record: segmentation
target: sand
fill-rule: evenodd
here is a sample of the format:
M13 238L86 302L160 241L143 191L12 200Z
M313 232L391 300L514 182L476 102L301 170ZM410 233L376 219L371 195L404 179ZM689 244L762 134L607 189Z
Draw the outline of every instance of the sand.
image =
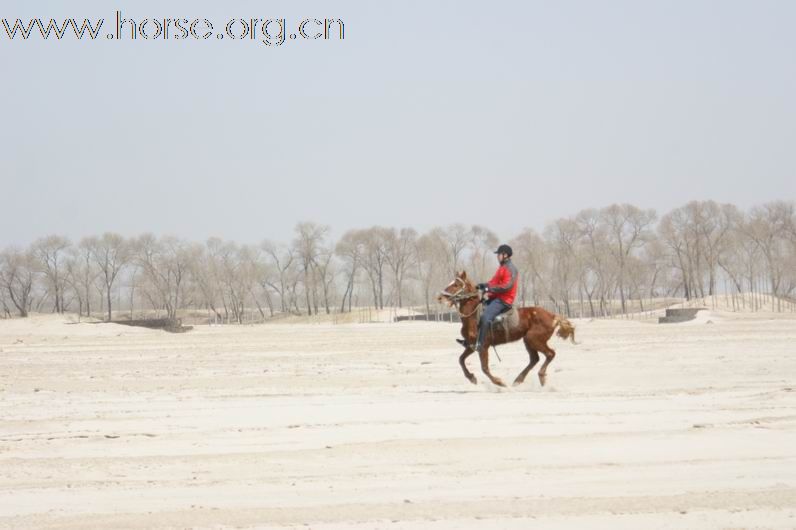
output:
M318 324L198 327L186 334L91 323L71 324L65 317L43 316L0 323L0 528L316 528L320 529L581 528L636 528L796 527L796 321L793 316L704 312L693 323L664 325L622 320L575 321L580 346L553 339L558 354L543 389L532 371L523 387L499 389L485 382L473 357L469 364L480 380L476 387L465 380L458 365L457 325L432 323ZM501 363L492 356L493 372L510 382L528 360L520 343L500 348Z

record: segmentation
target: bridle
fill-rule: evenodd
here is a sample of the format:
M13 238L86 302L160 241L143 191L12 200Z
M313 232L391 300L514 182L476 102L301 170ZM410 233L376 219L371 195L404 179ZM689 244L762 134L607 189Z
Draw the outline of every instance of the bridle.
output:
M461 318L468 318L475 314L480 308L480 303L476 305L475 309L468 314L462 313L458 305L459 303L469 299L482 296L478 290L475 291L465 292L467 285L458 275L452 283L458 283L462 286L455 292L451 294L444 290L440 291L440 295L447 297L449 301L457 305L457 311Z

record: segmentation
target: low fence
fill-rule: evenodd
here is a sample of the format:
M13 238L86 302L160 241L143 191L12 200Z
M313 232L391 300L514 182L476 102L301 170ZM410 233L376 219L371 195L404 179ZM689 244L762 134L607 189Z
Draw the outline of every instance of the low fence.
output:
M396 316L394 320L395 322L408 321L421 321L444 322L450 322L452 323L461 321L459 313L453 312L446 312L444 313L420 314Z
M117 320L111 321L111 323L130 326L150 328L151 329L161 329L173 333L182 333L193 329L192 326L183 326L181 319L177 318L175 319L164 318L160 319L149 319L127 320Z

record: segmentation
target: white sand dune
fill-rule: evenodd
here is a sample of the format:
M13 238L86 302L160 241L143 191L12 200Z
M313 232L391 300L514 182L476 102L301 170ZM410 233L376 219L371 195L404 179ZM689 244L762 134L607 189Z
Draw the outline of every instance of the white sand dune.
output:
M576 321L579 345L551 340L558 353L543 389L532 372L522 387L501 390L485 383L468 384L458 366L457 325L407 322L396 324L316 324L198 327L185 335L106 324L72 324L53 316L0 322L0 528L322 528L326 529L575 528L637 528L796 527L796 320L778 315L742 315L706 310L690 323L661 325L621 320ZM501 364L492 356L493 371L510 382L528 360L521 344L501 347ZM475 357L468 363L482 382Z

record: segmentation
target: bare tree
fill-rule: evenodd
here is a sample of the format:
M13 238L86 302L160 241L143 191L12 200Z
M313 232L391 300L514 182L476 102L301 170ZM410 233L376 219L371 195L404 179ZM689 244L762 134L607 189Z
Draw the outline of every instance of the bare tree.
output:
M249 255L252 251L248 246L240 246L233 242L219 242L220 244L213 250L219 269L222 288L222 299L226 310L231 312L232 318L238 323L244 323L246 298L251 291L251 284L256 281L248 264L252 261Z
M256 261L251 265L255 268L254 273L256 278L256 282L259 286L269 310L269 316L273 317L276 310L272 291L278 294L281 292L277 286L279 282L279 278L276 267L270 261L261 244L259 249L252 249L252 255L256 257ZM260 306L257 295L253 292L251 293L257 304L262 317L265 318L264 312Z
M10 248L0 253L0 286L7 294L9 299L18 312L20 317L27 317L33 304L33 291L37 268L36 259L31 252Z
M693 267L692 248L696 245L689 233L689 224L686 212L681 208L668 213L664 215L658 227L658 231L661 239L668 248L672 259L672 266L680 272L683 293L686 299L691 299L695 294L693 288Z
M336 273L333 260L334 254L328 249L324 248L317 258L315 264L315 268L317 275L317 279L321 286L323 294L323 301L326 314L331 314L331 298L333 291L333 284L336 277Z
M718 265L720 257L726 246L730 241L730 234L740 225L742 217L736 206L728 204L719 205L713 201L698 202L693 201L685 207L693 212L690 217L696 233L696 240L700 255L704 255L704 260L707 277L709 295L716 295Z
M265 254L266 261L273 267L276 272L276 278L266 277L266 283L271 289L275 291L280 298L280 306L282 312L289 312L291 304L290 300L289 287L294 283L293 279L296 275L295 267L296 255L292 249L266 240L261 244L261 248Z
M578 213L574 219L579 231L578 255L581 262L580 290L586 295L589 305L591 316L601 315L606 316L611 311L607 300L613 297L613 292L617 283L618 271L613 266L613 259L610 247L608 228L604 217L600 211L593 209L586 209ZM600 303L595 311L594 302L596 298Z
M91 238L87 241L91 249L91 255L94 262L99 269L105 291L107 306L107 320L112 321L112 307L111 292L114 284L120 272L130 259L130 250L128 242L119 234L111 233L106 233L98 238Z
M451 280L454 275L450 275L448 267L445 263L446 253L446 242L440 237L438 229L433 231L418 238L415 244L415 249L417 276L419 279L425 307L428 314L432 313L431 306L432 292L436 291L435 286L443 285Z
M541 301L550 295L550 287L548 271L546 265L548 250L544 241L533 229L526 228L517 236L511 240L515 258L513 260L518 269L520 280L520 298L524 306L532 300L535 305L540 305Z
M362 232L361 236L363 239L363 262L364 268L369 278L373 295L374 306L379 309L384 309L384 287L385 269L387 262L388 246L388 242L390 235L390 230L382 227L373 227Z
M91 317L91 306L92 294L98 278L99 272L92 258L92 238L83 238L77 246L69 248L69 256L67 261L68 277L71 285L78 299L79 307L79 314L82 315L85 310L85 315Z
M221 276L218 251L222 244L221 240L216 238L209 238L203 247L198 247L194 259L191 265L191 276L195 283L197 290L205 308L209 309L217 320L223 322L228 318L228 312L225 304L221 284ZM223 307L224 315L220 312Z
M165 310L168 318L176 318L183 299L183 292L191 267L200 252L199 248L181 239L174 237L164 237L158 240L151 234L145 234L131 242L131 254L133 262L141 268L149 286L153 289L153 299L157 307Z
M70 242L67 238L59 236L48 236L37 240L32 246L32 253L38 262L45 277L52 291L54 300L54 312L59 313L64 313L64 293L66 285L66 279L65 264L67 252L70 246Z
M11 310L9 305L10 303L8 299L7 291L4 287L2 276L2 267L0 264L0 308L2 311L0 318L11 318Z
M345 311L346 303L346 296L348 299L348 311L351 311L352 302L357 272L361 269L364 253L364 239L362 230L348 230L342 237L335 247L335 254L342 260L343 266L343 273L346 280L346 285L342 299L341 306L341 312Z
M495 256L494 252L499 244L496 234L487 228L477 225L473 225L470 230L469 234L470 238L468 245L470 253L470 267L472 277L479 278L486 278L491 272L489 269L495 265Z
M265 315L256 291L260 284L260 278L261 250L257 247L248 245L244 245L238 249L236 256L237 262L237 267L236 278L241 294L241 300L243 300L243 293L248 293L263 319ZM242 303L242 312L246 310ZM243 319L243 314L239 318Z
M458 272L462 265L464 259L464 255L468 245L473 238L464 225L460 224L453 224L444 229L435 229L431 231L430 235L444 242L446 251L445 256L449 271L452 277Z
M572 314L570 303L573 297L573 288L578 282L581 275L579 269L580 263L578 257L579 231L578 226L573 219L561 218L548 225L545 231L545 238L555 263L550 280L552 285L551 294L558 295L551 298L556 305L563 301L563 311L568 315ZM562 311L557 306L557 311Z
M777 201L753 208L750 213L749 220L745 227L747 236L756 242L765 259L769 284L773 296L781 294L784 279L788 273L788 268L791 262L789 254L788 238L792 231L792 225L794 217L794 206L793 202Z
M386 249L385 258L392 272L394 289L397 294L397 303L398 307L403 307L403 301L404 281L413 261L414 257L415 244L417 237L417 233L414 229L408 228L403 228L399 231L393 228L388 231L385 235L386 239Z
M308 315L312 315L313 309L318 315L318 296L317 289L319 280L317 266L320 256L324 252L323 245L329 231L329 227L307 222L302 222L295 227L296 237L293 245L301 267Z
M611 253L618 268L618 285L623 314L626 310L626 295L625 291L627 262L634 250L641 248L652 236L650 229L656 218L655 210L642 210L632 205L626 204L608 206L600 212L607 227L608 238L611 243Z

